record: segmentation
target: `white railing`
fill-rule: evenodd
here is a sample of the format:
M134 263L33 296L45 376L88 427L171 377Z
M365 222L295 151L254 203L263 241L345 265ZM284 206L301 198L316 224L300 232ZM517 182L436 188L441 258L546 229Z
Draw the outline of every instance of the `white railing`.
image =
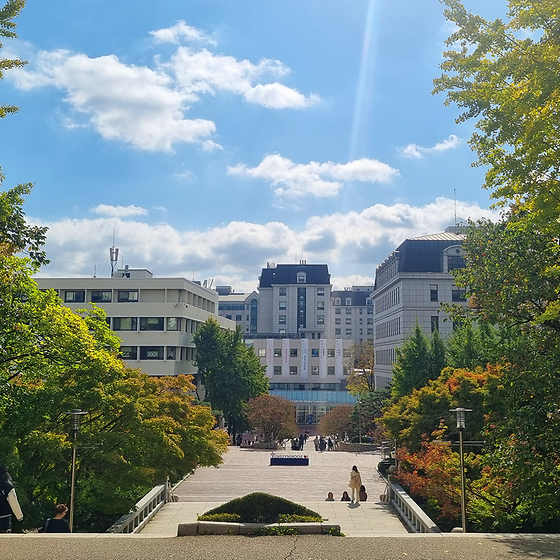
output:
M170 501L171 497L171 490L168 480L164 483L156 486L139 501L136 504L132 512L123 516L106 531L109 533L139 533L149 521L166 502Z
M437 526L412 498L408 494L399 484L391 480L392 476L388 479L387 498L389 503L393 505L401 519L409 531L413 533L441 533L441 531Z

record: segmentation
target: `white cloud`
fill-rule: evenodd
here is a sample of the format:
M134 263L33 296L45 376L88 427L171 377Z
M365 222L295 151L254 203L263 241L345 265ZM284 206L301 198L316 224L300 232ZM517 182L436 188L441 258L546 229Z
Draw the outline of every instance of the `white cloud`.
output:
M387 164L374 159L364 158L343 164L310 162L309 164L296 164L290 160L274 153L265 157L257 167L251 168L242 163L228 168L228 174L246 175L257 178L268 179L278 196L299 197L309 195L319 197L328 197L337 195L342 186L342 181L383 182L388 182L398 175L398 171Z
M156 43L168 43L179 44L183 40L215 45L216 41L202 31L194 27L187 25L182 19L173 26L153 31L149 31Z
M280 263L294 262L294 249L302 250L308 263L327 263L340 288L355 283L368 284L374 276L376 266L406 238L442 231L454 220L454 201L446 198L440 198L420 208L401 203L390 206L377 204L358 212L339 213L311 217L301 229L294 229L281 222L255 223L236 221L204 230L180 230L164 223L151 224L135 219L125 219L121 217L102 217L91 219L65 219L50 223L32 219L35 224L48 226L47 253L52 262L41 274L52 276L89 275L95 266L104 261L115 231L115 242L126 262L134 267L144 267L153 271L156 276L181 276L192 278L194 268L196 279L219 278L219 284L232 284L239 290L245 288L244 282L254 285L262 267L269 261ZM474 204L457 202L457 214L465 218L498 217L493 213ZM98 275L103 277L103 270L98 269Z
M40 51L29 67L13 70L9 75L19 89L26 90L51 86L66 92L64 99L71 109L70 115L62 116L62 124L70 129L92 126L104 139L121 141L142 150L159 151L172 151L174 144L193 143L208 151L222 149L221 145L209 138L217 130L213 120L201 118L186 119L184 114L204 95L215 96L219 93L232 93L241 97L246 101L269 109L306 108L320 99L315 95L307 96L277 81L290 72L279 60L262 59L256 64L227 55L215 54L204 48L196 51L180 45L167 63L156 57L155 68L125 64L115 54L92 58L84 54L74 54L64 50ZM207 36L182 22L172 27L152 32L156 41L178 42L181 37L213 44ZM266 78L273 79L271 83L266 83Z
M120 217L126 217L140 215L148 215L148 210L144 209L144 208L132 205L126 206L116 206L103 204L99 204L99 205L91 209L92 212L97 214L109 216Z
M416 144L409 144L404 148L400 148L400 152L403 157L421 159L425 154L441 152L458 147L462 141L458 136L452 134L446 139L438 143L431 147L423 147Z

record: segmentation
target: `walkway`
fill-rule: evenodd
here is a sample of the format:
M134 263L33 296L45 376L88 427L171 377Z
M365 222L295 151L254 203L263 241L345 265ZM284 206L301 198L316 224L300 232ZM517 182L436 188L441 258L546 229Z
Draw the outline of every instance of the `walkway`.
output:
M179 502L166 504L142 532L142 536L176 536L178 523L196 521L198 515L234 498L243 496L252 492L265 492L294 501L319 513L331 523L340 524L342 532L348 536L402 535L408 533L390 506L379 501L379 496L385 493L385 484L375 469L381 456L377 453L315 452L313 443L310 439L302 452L282 451L282 453L296 455L307 454L311 460L309 466L269 466L270 452L230 447L220 468L200 468L174 491L179 497ZM353 465L357 466L368 493L368 501L357 505L339 501L343 491L348 489L349 474ZM336 502L324 501L329 491L334 492Z

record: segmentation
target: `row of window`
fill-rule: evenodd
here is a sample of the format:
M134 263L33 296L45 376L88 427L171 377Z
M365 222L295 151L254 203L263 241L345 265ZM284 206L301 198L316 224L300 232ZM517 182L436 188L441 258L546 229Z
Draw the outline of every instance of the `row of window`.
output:
M86 290L64 290L64 303L85 303ZM90 299L92 303L112 303L112 290L92 290L91 293ZM117 290L117 302L121 303L124 302L138 302L138 290Z
M334 298L334 306L338 306L342 305L342 302L341 298L336 297L338 298ZM352 304L352 298L348 297L346 297L344 305L347 306L351 306ZM366 305L370 306L371 305L373 304L372 300L368 297L366 300Z
M298 375L298 366L294 365L289 365L289 375ZM273 375L282 375L282 366L276 366L275 364L273 371ZM311 366L310 371L311 375L319 375L319 366ZM335 376L335 366L327 366L327 375ZM349 375L349 370L347 367L343 367L343 375Z
M296 358L298 355L298 348L289 348L289 358ZM256 354L260 357L266 357L267 348L259 348ZM282 357L282 348L274 348L273 353L274 357ZM311 353L311 357L319 357L319 348L310 349ZM327 357L335 357L335 348L327 349ZM350 349L343 349L343 357L350 357Z
M112 317L112 331L119 331L181 331L183 318L169 317ZM185 332L191 333L195 333L201 323L197 321L185 319ZM107 317L107 321L110 323L111 319Z
M401 322L400 317L385 322L375 327L375 335L376 339L380 339L400 335L401 333Z
M173 346L120 346L121 357L126 360L165 360L163 359L174 361L178 359L182 361L193 361L195 353L195 348L182 347L178 348Z
M397 287L392 290L377 300L375 308L376 310L376 314L380 313L390 308L400 304L400 287Z
M297 390L299 391L310 390L337 391L340 385L336 383L270 383L269 387L270 391L279 390Z
M393 349L387 349L375 351L375 365L392 365L396 360L396 351L393 347Z
M282 297L287 296L287 287L279 287L278 290L278 296ZM323 287L317 287L316 291L316 295L319 296L324 296L325 294L325 288ZM303 282L297 282L300 283L305 283L304 279Z
M463 288L459 288L455 286L452 286L452 301L457 302L464 301L466 296L466 290ZM430 284L430 301L438 302L438 284Z
M367 336L373 336L373 327L371 328L367 328L366 330ZM345 335L348 336L352 336L352 328L346 328L345 331ZM342 335L342 329L340 328L335 328L335 336L338 335ZM358 331L359 335L363 335L364 333L364 329L359 327Z

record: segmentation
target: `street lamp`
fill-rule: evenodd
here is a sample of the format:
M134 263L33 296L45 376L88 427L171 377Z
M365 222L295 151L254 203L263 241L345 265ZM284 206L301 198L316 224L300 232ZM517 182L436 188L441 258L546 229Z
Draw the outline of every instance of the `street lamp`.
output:
M457 421L457 428L459 432L460 439L459 443L460 459L461 483L461 504L462 526L463 533L466 533L466 503L465 480L464 464L463 445L463 432L466 427L466 420L465 422L466 412L472 411L472 409L458 408L449 410L456 413Z
M362 428L361 430L362 425L361 420L362 420L361 415L361 401L359 398L357 401L358 409L359 429L359 444L363 443L362 442Z
M70 422L73 446L72 451L71 489L70 502L70 516L69 523L70 531L73 532L74 506L74 493L75 489L76 467L77 435L78 436L82 416L88 413L79 409L75 408L65 414L70 415Z

